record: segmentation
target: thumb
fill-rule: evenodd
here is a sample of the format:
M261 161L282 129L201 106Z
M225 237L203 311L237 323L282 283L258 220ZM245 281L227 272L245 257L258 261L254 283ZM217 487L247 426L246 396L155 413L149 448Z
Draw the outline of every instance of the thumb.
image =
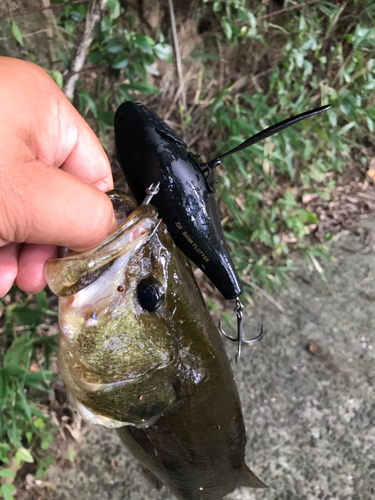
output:
M66 246L77 251L82 251L91 247L98 243L116 227L111 200L100 189L60 169L51 166L39 160L33 160L26 165L15 167L6 185L6 189L0 201L0 238L8 242L20 242Z

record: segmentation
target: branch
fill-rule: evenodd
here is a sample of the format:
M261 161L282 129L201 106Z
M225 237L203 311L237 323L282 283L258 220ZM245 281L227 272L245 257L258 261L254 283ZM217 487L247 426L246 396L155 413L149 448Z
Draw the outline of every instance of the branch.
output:
M45 6L41 8L34 9L22 11L18 13L18 12L12 13L14 12L9 12L7 16L0 17L0 21L6 19L25 16L30 14L37 13L42 11L46 11L63 6L67 6L66 5L65 1L60 3L55 3L49 6ZM90 1L88 0L74 0L69 3L72 4L83 3L87 3Z
M74 96L75 86L79 77L79 73L82 69L86 59L89 48L94 37L94 30L97 23L100 19L101 11L105 8L107 0L97 0L93 5L92 11L87 13L84 32L71 68L72 75L68 79L64 87L64 92L67 98L72 100Z
M268 299L280 312L284 313L286 312L282 305L278 302L270 295L263 289L257 285L249 281L242 279L243 282L252 287L259 293Z
M300 4L298 4L279 10L273 12L265 15L263 15L257 18L257 20L264 19L270 17L272 17L278 14L293 10L298 9L311 4L317 3L320 0L310 0L304 2Z
M181 96L183 107L186 112L186 95L184 85L181 59L179 47L177 34L175 17L174 13L173 0L169 0L169 9L170 13L173 42L176 63L176 67L179 84L179 90L178 92Z

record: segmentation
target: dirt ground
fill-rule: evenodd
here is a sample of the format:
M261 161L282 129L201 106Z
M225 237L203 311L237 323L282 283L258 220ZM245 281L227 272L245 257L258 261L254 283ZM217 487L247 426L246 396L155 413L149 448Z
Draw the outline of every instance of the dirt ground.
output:
M267 332L260 343L245 347L241 362L234 370L241 396L248 438L247 461L250 467L270 487L266 490L237 489L227 500L317 500L369 500L375 498L375 403L374 394L375 372L375 218L363 220L357 230L344 232L332 245L333 261L323 264L326 281L315 271L309 271L302 261L292 289L275 298L286 312L282 313L266 299L259 299L246 324L246 330L254 332L263 321ZM84 435L80 447L76 450L74 462L62 470L58 462L49 469L47 480L55 486L47 495L48 500L173 500L172 496L165 488L158 492L150 485L113 431L96 426ZM229 356L234 359L234 347L228 344Z

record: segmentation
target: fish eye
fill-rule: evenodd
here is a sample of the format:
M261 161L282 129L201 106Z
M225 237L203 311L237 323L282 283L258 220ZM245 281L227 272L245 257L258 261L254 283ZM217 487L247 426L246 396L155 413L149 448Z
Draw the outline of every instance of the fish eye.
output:
M152 277L148 277L140 281L137 287L137 297L141 307L149 312L153 312L157 309L164 298L164 289L159 281Z

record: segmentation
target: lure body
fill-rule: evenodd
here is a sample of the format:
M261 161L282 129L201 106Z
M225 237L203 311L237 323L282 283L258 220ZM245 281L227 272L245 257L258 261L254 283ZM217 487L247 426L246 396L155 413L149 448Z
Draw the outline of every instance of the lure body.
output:
M234 153L238 152L303 120L329 109L329 105L314 109L292 117L273 125L251 137L235 148L205 163L200 163L195 155L188 152L187 146L169 126L154 112L142 104L128 101L120 105L116 113L114 126L117 156L131 192L139 204L143 200L147 189L150 185L159 183L159 191L152 200L176 244L206 275L227 300L236 298L244 291L232 261L225 240L214 195L212 174L215 167L220 164L222 159Z
M118 108L115 118L115 135L117 156L132 194L140 204L144 198L146 190L152 183L160 183L160 191L152 198L152 203L158 210L160 216L166 225L176 245L205 273L227 300L241 295L243 289L228 250L221 225L213 190L208 179L204 176L199 165L188 151L187 146L167 124L155 113L142 104L135 104L129 101L124 103Z

